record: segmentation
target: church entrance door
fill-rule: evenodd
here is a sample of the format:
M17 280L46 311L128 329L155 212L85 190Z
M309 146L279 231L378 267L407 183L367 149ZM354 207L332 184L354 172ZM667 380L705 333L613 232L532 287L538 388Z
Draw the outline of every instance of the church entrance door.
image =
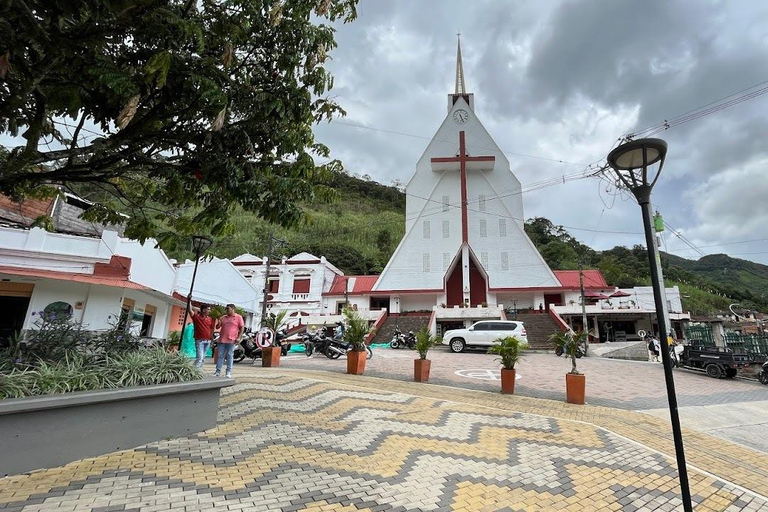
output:
M462 266L459 262L452 271L446 282L446 303L448 307L450 307L463 304L463 289L462 291L463 279Z
M545 308L548 311L551 305L562 306L563 304L562 294L544 294Z
M470 258L469 268L470 268L469 276L470 280L470 305L474 307L487 303L486 286L485 278L478 268L473 259Z

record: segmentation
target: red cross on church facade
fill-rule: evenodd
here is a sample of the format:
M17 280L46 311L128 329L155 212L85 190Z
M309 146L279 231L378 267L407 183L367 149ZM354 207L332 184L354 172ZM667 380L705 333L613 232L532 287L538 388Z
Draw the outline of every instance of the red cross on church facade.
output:
M450 163L459 163L461 190L461 207L462 229L462 243L468 243L468 212L467 183L467 163L495 162L495 156L469 156L466 151L465 135L465 131L459 131L459 152L457 156L453 157L438 157L430 159L433 164Z

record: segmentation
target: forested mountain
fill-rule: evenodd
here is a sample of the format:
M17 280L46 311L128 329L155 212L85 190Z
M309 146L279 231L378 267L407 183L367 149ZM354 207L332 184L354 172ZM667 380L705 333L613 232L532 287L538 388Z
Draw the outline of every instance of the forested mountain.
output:
M270 231L286 243L276 252L289 255L303 251L325 256L345 272L351 274L375 274L381 272L404 233L404 217L405 195L396 188L339 173L330 184L339 194L339 201L332 203L315 203L305 206L306 220L296 227L289 229L272 226L252 215L239 214L234 217L235 233L216 243L214 253L221 257L232 257L247 252L257 255L265 255ZM696 314L707 314L726 309L730 303L738 302L748 308L768 310L768 266L720 255L707 256L696 261L662 253L662 260L667 286L677 285L681 288L685 308ZM552 269L577 269L580 260L585 268L599 268L610 285L622 287L650 284L647 255L644 246L637 245L631 248L619 246L603 251L595 251L572 236L563 228L544 218L533 218L526 222L525 230Z

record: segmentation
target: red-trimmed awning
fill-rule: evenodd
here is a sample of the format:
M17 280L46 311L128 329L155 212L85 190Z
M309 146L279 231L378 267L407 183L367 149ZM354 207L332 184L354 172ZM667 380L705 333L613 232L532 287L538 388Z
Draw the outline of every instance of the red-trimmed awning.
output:
M6 266L0 266L0 274L10 275L20 277L26 277L56 280L98 285L117 288L137 290L156 296L160 296L170 303L176 304L181 301L171 296L148 287L131 281L126 278L91 274L64 272L33 268L25 268Z
M601 300L607 299L610 297L606 295L601 293L593 292L585 292L584 296L588 299Z

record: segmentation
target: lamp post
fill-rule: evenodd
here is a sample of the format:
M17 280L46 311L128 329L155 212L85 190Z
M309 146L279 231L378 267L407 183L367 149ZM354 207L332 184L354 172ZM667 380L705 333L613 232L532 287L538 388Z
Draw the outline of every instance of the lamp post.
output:
M667 143L662 139L647 138L627 142L611 151L607 158L608 163L614 170L620 182L634 194L641 208L650 266L656 313L659 329L662 357L680 484L683 507L686 512L692 512L692 506L680 424L670 356L667 342L669 322L660 256L652 225L651 200L651 192L661 173L667 150ZM658 166L653 176L653 166Z
M197 271L200 257L213 243L213 239L200 235L191 236L192 240L192 247L195 254L195 264L189 291L187 298L183 323L184 328L187 326L187 319L190 313L192 296ZM184 331L182 328L181 339L183 341ZM181 345L182 341L180 341L179 348L181 351Z

